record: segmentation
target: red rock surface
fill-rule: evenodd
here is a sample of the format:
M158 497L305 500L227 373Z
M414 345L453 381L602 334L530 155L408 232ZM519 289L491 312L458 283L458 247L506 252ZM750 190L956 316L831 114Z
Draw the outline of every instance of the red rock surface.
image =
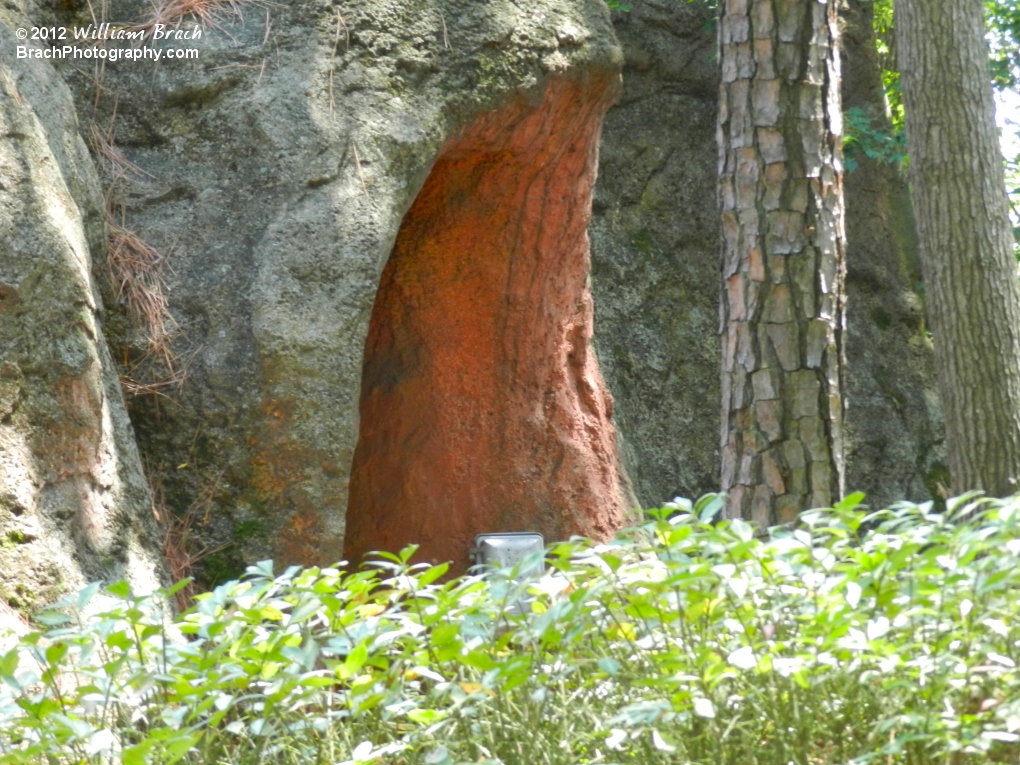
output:
M587 283L589 268L588 224L602 117L617 93L618 77L609 75L553 79L540 102L524 98L485 116L450 140L405 219L381 280L366 345L360 409L360 437L354 457L344 555L353 562L372 549L394 551L411 542L421 544L417 560L454 562L455 572L463 569L475 533L538 530L549 542L578 534L604 540L625 522L629 507L620 473L611 402L592 349L592 302Z

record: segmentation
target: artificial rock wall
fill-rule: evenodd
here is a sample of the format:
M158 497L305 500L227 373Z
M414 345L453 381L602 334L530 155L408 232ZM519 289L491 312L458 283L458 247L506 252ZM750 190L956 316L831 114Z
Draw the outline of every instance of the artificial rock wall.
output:
M184 384L167 395L129 396L127 405L158 506L190 519L189 539L206 584L236 574L252 559L325 564L375 548L421 541L423 559L464 561L467 542L478 531L539 529L551 540L577 532L606 537L634 507L714 490L718 479L718 220L715 201L716 64L713 14L702 6L669 0L631 0L632 11L609 15L600 0L539 0L526 4L461 0L295 0L218 16L193 43L197 60L17 66L3 59L4 119L17 126L4 140L8 173L24 182L4 188L6 250L0 258L0 431L3 477L0 556L10 577L47 598L72 580L135 571L137 580L159 580L149 493L110 362L140 351L104 264L102 193L79 136L99 125L133 167L117 184L118 222L163 252ZM923 500L938 484L942 433L921 304L913 288L909 212L894 172L867 164L847 179L849 245L849 484L882 503L904 496ZM882 112L864 6L854 1L848 17L846 104ZM68 25L89 21L86 5L58 3L5 10L5 30L35 18ZM111 2L109 21L136 21L151 11L146 2Z
M641 0L627 13L614 13L614 26L625 56L622 96L605 121L591 227L596 350L613 397L623 459L643 507L656 506L678 495L693 497L718 488L719 475L719 222L716 205L716 129L718 86L714 11L701 3ZM847 367L845 419L848 491L863 491L874 508L903 499L928 500L947 484L943 425L934 369L933 347L926 334L913 221L907 190L896 168L858 156L856 169L845 177L847 228ZM862 109L879 129L888 127L869 3L851 0L843 10L843 107Z
M208 580L235 573L245 561L271 556L281 563L331 563L348 554L424 540L426 557L464 562L473 533L538 526L552 538L580 532L607 537L631 507L617 456L610 401L592 351L586 229L601 117L619 90L620 53L607 12L600 0L513 2L366 0L342 3L306 1L243 7L241 18L222 16L193 45L201 51L196 61L108 65L92 120L115 125L115 142L138 172L125 192L126 225L166 254L173 268L169 292L172 311L192 352L184 386L170 397L133 397L130 408L151 473L178 514L205 501L190 532L195 547L230 546L205 559ZM97 98L94 71L69 72L83 109ZM111 16L128 19L145 11L141 4L113 2Z
M718 489L719 472L720 342L718 337L720 228L716 204L716 126L718 85L713 11L702 4L650 0L632 3L630 13L614 13L614 26L625 55L622 95L605 120L590 232L592 243L592 285L595 303L595 346L610 390L614 394L624 462L642 506L655 507L678 496L693 497Z
M36 5L18 1L0 7L0 175L0 627L13 612L25 614L90 581L128 579L139 592L149 592L167 583L150 495L102 325L104 306L96 276L105 266L106 247L102 189L79 130L71 93L49 61L19 59L13 54L17 45L39 46L17 39L15 31L44 16Z

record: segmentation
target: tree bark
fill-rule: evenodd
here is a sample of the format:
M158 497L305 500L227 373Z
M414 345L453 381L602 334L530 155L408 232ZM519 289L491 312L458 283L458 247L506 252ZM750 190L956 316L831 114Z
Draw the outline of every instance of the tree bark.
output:
M907 125L911 185L918 226L940 387L945 411L952 490L982 489L1001 496L1015 491L1020 468L1020 304L1001 154L996 131L981 4L973 0L895 0L897 41Z
M840 81L835 0L724 0L720 26L721 89L719 127L721 208L724 239L722 272L721 331L723 342L722 389L722 489L729 493L727 516L749 518L762 526L792 520L805 507L829 505L843 494L844 476L842 417L844 301L844 235L842 181Z

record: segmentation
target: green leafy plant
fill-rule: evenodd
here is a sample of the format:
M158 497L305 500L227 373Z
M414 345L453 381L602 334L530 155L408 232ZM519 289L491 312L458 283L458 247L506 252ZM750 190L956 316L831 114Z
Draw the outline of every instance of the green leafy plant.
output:
M991 52L990 60L993 82L1000 89L1015 88L1020 80L1020 3L1016 0L985 0L985 15Z
M907 160L907 147L905 131L882 126L876 127L863 109L855 107L847 110L844 115L845 132L844 137L844 150L847 169L852 172L859 164L861 157L866 157L886 164L901 165Z
M742 520L715 521L721 499L678 500L606 545L575 539L549 548L545 576L519 583L511 570L444 581L447 566L410 565L415 548L381 556L374 569L351 574L336 568L291 568L276 577L268 561L248 568L244 576L202 596L193 609L170 621L160 607L172 593L137 598L123 584L89 588L38 617L43 628L0 645L0 763L343 763L566 765L605 763L747 763L757 765L1016 762L1020 752L1020 602L1020 501L959 497L941 514L930 505L903 504L868 516L855 496L833 509L806 512L794 528L775 528L764 538Z

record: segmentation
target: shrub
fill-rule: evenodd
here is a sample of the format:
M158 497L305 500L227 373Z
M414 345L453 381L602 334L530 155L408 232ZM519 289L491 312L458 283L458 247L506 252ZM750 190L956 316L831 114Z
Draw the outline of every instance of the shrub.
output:
M1017 610L1020 501L960 497L945 514L907 503L866 517L856 506L859 494L833 509L805 512L796 528L774 529L763 539L744 521L711 522L721 503L717 497L677 502L605 546L578 539L548 549L548 574L532 584L516 584L508 571L441 582L447 567L410 566L413 548L383 558L375 570L351 574L330 568L292 568L276 578L268 561L206 595L172 623L161 614L158 599L133 597L123 583L107 589L118 605L86 617L96 584L38 618L48 629L10 640L0 652L0 763L369 763L504 763L508 765L639 763L761 764L1017 762L1020 725Z

